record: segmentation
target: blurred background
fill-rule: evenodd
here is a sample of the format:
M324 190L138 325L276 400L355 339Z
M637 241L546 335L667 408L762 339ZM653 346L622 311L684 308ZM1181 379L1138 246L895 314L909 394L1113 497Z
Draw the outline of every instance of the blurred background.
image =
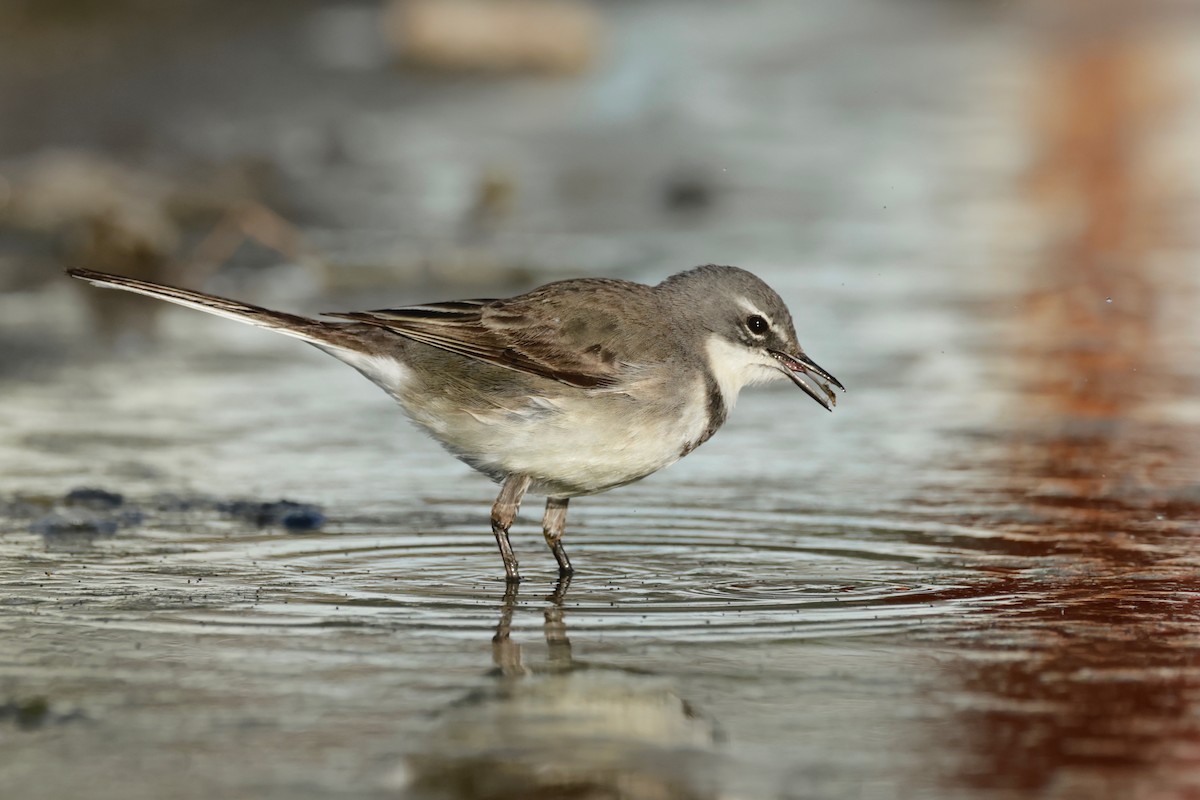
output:
M96 797L727 798L1192 798L1200 796L1200 557L1200 6L1189 0L134 0L1 0L0 18L0 790L15 797ZM304 314L516 293L553 279L596 274L652 282L701 263L737 264L762 276L790 303L805 350L849 387L830 416L786 385L746 394L724 430L690 459L638 485L572 504L573 586L557 586L530 505L513 538L528 580L506 594L485 520L494 489L407 426L383 394L324 356L281 337L68 280L61 270L78 265L187 286Z

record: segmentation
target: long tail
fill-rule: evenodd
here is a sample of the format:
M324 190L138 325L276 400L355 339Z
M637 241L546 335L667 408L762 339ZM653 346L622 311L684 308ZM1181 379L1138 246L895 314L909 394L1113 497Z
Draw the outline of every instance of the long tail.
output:
M208 294L86 269L68 269L67 274L101 288L118 289L156 298L190 308L270 330L305 341L323 348L354 349L352 339L343 328L349 327L341 323L329 323L305 317L267 309Z

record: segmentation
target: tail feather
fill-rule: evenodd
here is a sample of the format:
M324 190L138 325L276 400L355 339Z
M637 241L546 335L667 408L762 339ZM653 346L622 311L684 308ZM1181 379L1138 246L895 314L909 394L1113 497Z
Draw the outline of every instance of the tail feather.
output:
M349 343L343 329L345 324L331 323L268 309L204 293L86 269L68 269L67 274L101 288L118 289L148 296L219 316L270 330L326 348L344 349Z

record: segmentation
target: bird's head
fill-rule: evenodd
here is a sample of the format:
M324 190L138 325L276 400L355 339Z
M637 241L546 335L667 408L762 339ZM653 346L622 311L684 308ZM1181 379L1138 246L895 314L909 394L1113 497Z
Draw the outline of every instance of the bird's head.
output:
M829 411L837 401L830 384L844 391L843 384L809 358L799 344L790 312L777 293L753 274L736 267L709 265L673 276L659 285L676 296L672 302L687 304L689 320L701 331L703 353L727 407L732 407L742 387L787 378Z

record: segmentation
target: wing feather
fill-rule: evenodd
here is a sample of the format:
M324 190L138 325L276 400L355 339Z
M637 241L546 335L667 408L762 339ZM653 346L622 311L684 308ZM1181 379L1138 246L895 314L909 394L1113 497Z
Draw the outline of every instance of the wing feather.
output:
M528 294L505 300L466 300L364 312L340 313L326 315L373 325L422 343L498 366L543 377L581 388L612 387L630 364L630 354L621 352L619 314L630 299L644 298L649 287L622 281L582 280L548 285ZM618 295L616 303L596 303L597 295Z

